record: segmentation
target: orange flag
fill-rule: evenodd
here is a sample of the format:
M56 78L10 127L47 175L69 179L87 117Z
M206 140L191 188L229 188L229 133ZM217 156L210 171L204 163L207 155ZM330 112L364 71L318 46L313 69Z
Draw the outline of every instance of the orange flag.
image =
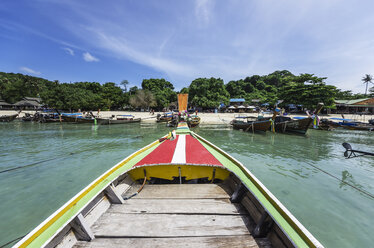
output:
M178 94L178 108L180 112L187 110L188 96L188 94Z

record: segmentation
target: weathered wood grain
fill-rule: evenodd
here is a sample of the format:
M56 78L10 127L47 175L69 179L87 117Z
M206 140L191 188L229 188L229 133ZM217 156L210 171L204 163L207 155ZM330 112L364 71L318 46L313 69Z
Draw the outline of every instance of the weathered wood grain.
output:
M108 212L111 213L138 213L161 214L167 214L165 213L175 214L179 213L186 214L230 214L234 215L243 214L248 214L240 204L231 204L229 199L149 199L139 198L135 197L126 201L121 205L112 205Z
M142 191L135 197L140 198L148 199L157 198L191 198L198 199L205 198L228 199L229 195L225 191L220 185L214 184L165 184L163 185L145 185ZM133 187L125 195L130 195L136 191L140 185L133 185Z
M89 241L93 240L95 238L93 233L90 227L85 220L85 219L81 213L80 212L75 219L69 224L71 225L78 240L82 240Z
M215 247L220 248L224 248L228 247L233 248L244 248L242 247L250 248L261 247L266 248L270 247L268 242L262 240L258 241L254 240L252 236L248 235L241 235L237 236L231 236L209 237L169 238L137 238L121 239L117 238L109 239L97 239L91 242L78 242L73 248L100 248L117 247L122 248L126 247L139 248L147 247L158 248L171 247L176 248L180 248L184 247L189 248L193 247L206 248Z
M111 204L109 200L106 196L104 196L98 201L97 201L95 205L91 207L91 208L87 214L85 215L85 219L89 226L93 225L101 215L107 211L110 208Z
M242 215L196 215L156 214L132 214L110 213L106 213L91 227L96 237L173 237L200 236L223 235L241 235L250 234L246 226L248 219Z
M123 204L124 201L121 195L117 192L115 187L113 185L109 185L104 191L105 193L108 197L111 202L111 203L116 204Z

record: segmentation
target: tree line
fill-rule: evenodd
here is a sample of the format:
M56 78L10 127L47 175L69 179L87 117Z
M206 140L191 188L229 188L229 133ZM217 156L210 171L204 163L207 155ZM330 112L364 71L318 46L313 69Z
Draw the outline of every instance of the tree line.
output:
M229 98L244 98L248 103L255 99L273 106L279 100L283 100L282 104L301 104L305 107L310 109L316 106L318 102L323 102L327 108L334 108L334 99L357 99L367 97L362 94L354 94L350 91L343 91L325 83L326 78L308 74L295 75L286 70L274 72L264 76L254 75L242 79L230 81L226 84L219 78L198 78L192 81L189 86L176 91L172 83L164 79L143 79L140 89L135 86L128 89L129 82L125 80L118 84L111 82L101 84L97 82L86 82L62 83L56 80L50 81L42 78L19 74L0 72L0 98L10 103L14 103L25 97L40 97L45 105L51 108L67 110L98 110L115 110L127 107L148 109L149 107L159 110L172 106L177 107L177 93L189 93L189 107L216 108L222 104L229 105ZM371 87L369 96L374 96L374 91Z

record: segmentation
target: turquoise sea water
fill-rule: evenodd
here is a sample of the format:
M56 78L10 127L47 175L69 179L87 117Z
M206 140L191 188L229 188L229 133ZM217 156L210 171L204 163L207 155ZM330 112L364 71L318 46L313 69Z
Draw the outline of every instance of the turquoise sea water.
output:
M337 130L333 132L309 130L307 136L268 133L264 134L245 133L222 126L211 125L197 128L194 131L215 144L239 160L259 179L325 247L371 247L373 242L374 199L361 191L374 195L374 157L364 157L347 159L343 157L344 148L340 145L344 142L350 142L354 148L374 152L374 133L345 131ZM162 124L149 123L106 126L94 126L83 124L45 124L15 122L11 123L0 123L0 171L19 166L32 165L16 170L0 173L0 245L25 234L31 230L102 173L130 154L171 131Z

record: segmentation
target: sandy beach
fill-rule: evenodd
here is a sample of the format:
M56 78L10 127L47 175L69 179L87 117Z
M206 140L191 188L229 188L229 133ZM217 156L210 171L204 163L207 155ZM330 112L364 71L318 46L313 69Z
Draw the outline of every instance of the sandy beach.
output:
M256 117L259 115L256 113L197 113L201 118L201 123L202 125L206 124L227 125L237 116L251 116ZM142 121L151 122L155 122L157 114L163 112L155 112L153 116L148 112L119 111L100 111L99 116L104 118L109 117L113 115L120 115L129 114L133 115L138 118L142 118ZM345 118L363 122L367 122L369 120L374 118L374 115L364 115L344 114ZM17 111L11 110L0 110L0 115L9 115L17 113ZM320 115L320 118L339 118L343 117L339 114L332 114L328 115ZM34 114L36 111L25 110L20 113L19 118L23 117L27 113ZM302 116L307 116L304 114L288 114L287 116L293 117ZM93 111L93 115L97 115L97 111ZM264 117L271 116L271 114L268 114Z

